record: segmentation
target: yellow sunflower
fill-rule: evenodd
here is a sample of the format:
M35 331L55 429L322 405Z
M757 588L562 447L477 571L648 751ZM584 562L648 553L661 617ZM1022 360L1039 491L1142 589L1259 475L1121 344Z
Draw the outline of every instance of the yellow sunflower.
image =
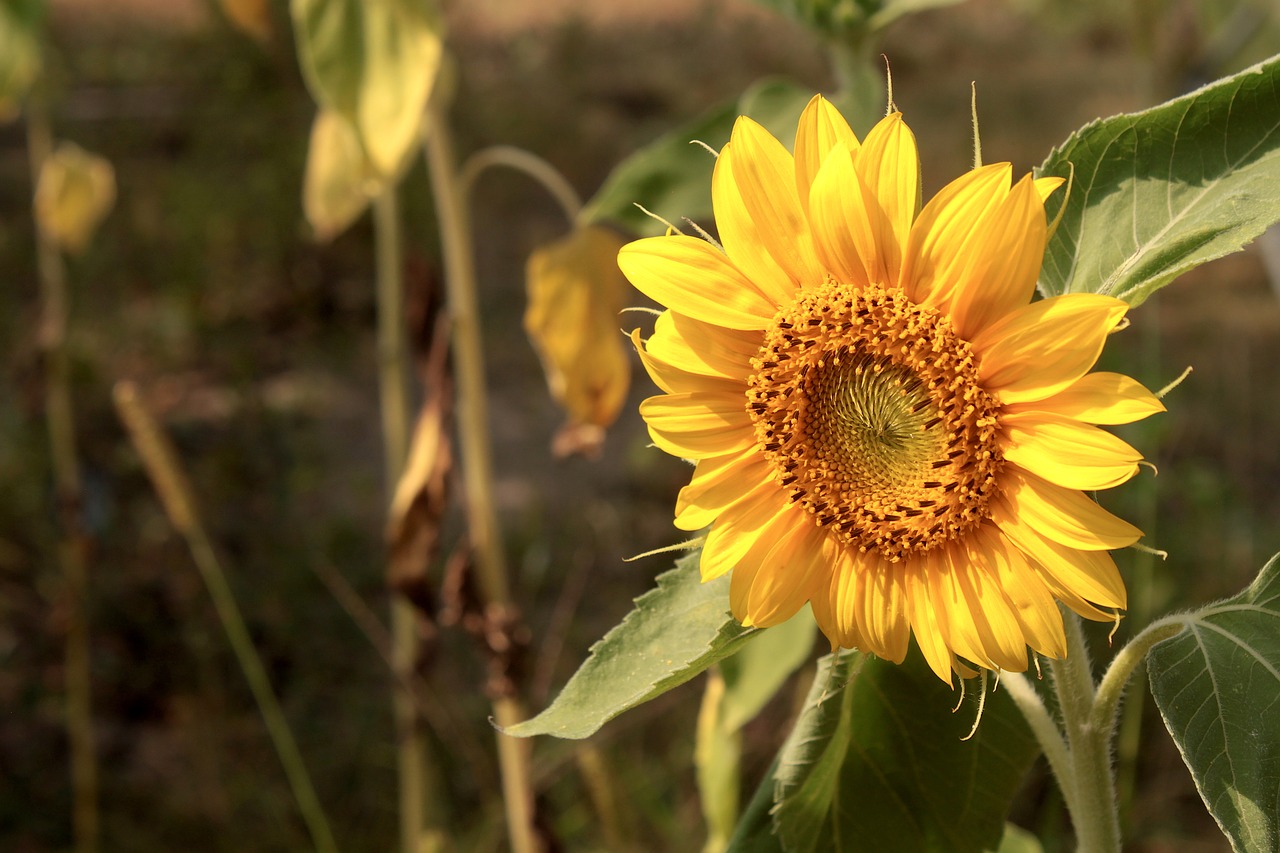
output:
M982 165L950 183L921 209L917 148L901 113L891 112L860 142L834 106L815 96L800 118L794 156L757 123L740 117L715 166L711 193L721 245L681 234L639 240L622 248L618 264L637 289L666 306L647 342L631 334L650 375L663 392L640 406L655 445L697 463L691 481L677 497L675 524L686 531L711 526L700 555L704 581L731 571L731 611L744 625L769 626L785 621L807 602L832 646L857 648L900 663L912 632L932 669L945 680L973 664L994 670L1025 671L1028 647L1055 658L1067 651L1056 599L1088 619L1110 620L1127 603L1124 584L1108 551L1136 543L1142 533L1083 494L1119 485L1137 473L1140 453L1096 424L1129 423L1164 409L1149 391L1126 375L1090 371L1128 305L1098 294L1069 294L1032 302L1048 234L1043 200L1062 183L1058 178L1012 180L1011 164Z

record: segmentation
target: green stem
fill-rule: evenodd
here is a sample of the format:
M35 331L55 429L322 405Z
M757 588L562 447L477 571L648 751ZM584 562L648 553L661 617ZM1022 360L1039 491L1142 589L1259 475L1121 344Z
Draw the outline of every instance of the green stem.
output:
M433 104L424 146L440 230L452 334L452 344L457 390L459 433L471 541L474 549L477 586L487 614L500 615L514 612L495 506L486 386L469 216L457 169L446 112L440 104ZM514 853L532 853L540 848L533 830L533 791L530 776L528 743L500 733L496 734L510 842ZM494 699L494 718L500 728L523 720L524 710L509 686Z
M45 365L45 419L48 432L59 523L58 554L64 577L68 621L64 647L67 726L73 796L73 822L76 850L80 853L94 853L98 847L99 824L97 767L92 715L90 640L87 607L89 593L88 542L81 515L82 493L75 434L69 359L66 344L70 300L65 266L55 242L43 231L36 216L36 248L42 307L40 339ZM39 93L33 93L27 104L28 154L34 195L41 171L52 150L52 132L47 112Z
M1115 727L1118 705L1133 673L1153 646L1182 632L1188 626L1185 617L1174 615L1158 620L1147 627L1120 650L1108 668L1098 686L1091 713L1090 727L1109 736Z
M411 419L408 395L407 335L403 306L403 255L396 186L390 183L373 202L377 291L377 346L381 418L384 447L384 471L388 500L392 497L407 460ZM428 826L428 802L427 745L420 726L412 697L401 685L413 679L418 648L413 603L398 595L392 597L390 608L391 658L397 677L392 696L397 748L400 843L402 853L416 853Z
M117 384L114 394L117 410L173 525L186 540L195 562L209 592L226 635L257 704L316 850L320 853L336 853L337 849L322 807L312 785L301 755L237 605L224 571L199 517L192 488L172 445L140 401L135 387L128 382Z
M1093 714L1095 695L1089 655L1079 618L1073 614L1065 614L1067 652L1065 659L1050 661L1066 735L1072 770L1071 780L1059 779L1070 810L1077 837L1078 850L1090 853L1119 853L1121 844L1113 768L1110 760L1111 730L1095 727Z
M537 182L556 200L570 224L575 223L582 208L582 202L576 191L563 175L544 159L528 151L514 146L499 145L486 148L470 156L464 164L459 176L460 192L464 198L468 197L477 179L486 169L497 166L504 166L523 173Z
M1007 693L1022 713L1046 757L1051 771L1059 784L1069 809L1074 811L1075 786L1074 771L1067 746L1060 730L1052 719L1039 694L1023 673L1001 673L1000 680Z

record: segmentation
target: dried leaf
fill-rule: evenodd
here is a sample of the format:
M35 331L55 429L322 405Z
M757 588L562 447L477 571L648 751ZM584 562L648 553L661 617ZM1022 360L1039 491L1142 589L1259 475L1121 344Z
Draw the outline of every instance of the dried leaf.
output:
M268 0L220 0L223 12L230 23L241 32L258 41L264 43L270 40L274 32Z
M556 449L559 454L597 452L605 430L617 418L629 388L631 368L617 316L624 307L630 288L617 266L616 255L626 240L612 230L595 225L579 228L563 239L534 251L526 266L527 306L523 325L541 359L551 394L567 412L569 422L556 440Z
M83 251L115 201L116 189L113 167L106 159L86 151L73 143L62 142L44 162L40 170L35 199L35 211L41 230L65 251L78 254Z

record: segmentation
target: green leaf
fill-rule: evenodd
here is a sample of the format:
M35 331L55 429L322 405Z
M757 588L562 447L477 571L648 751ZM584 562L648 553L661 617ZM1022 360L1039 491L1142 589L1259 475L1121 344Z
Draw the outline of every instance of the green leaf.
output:
M1280 848L1280 596L1280 560L1273 558L1245 592L1186 616L1187 630L1151 648L1147 664L1152 692L1167 727L1192 774L1202 799L1237 851L1272 852Z
M433 4L418 0L292 0L291 8L302 72L317 103L345 117L355 128L373 167L384 176L394 175L417 140L427 102L439 69L442 53L441 26Z
M691 679L711 665L738 651L759 630L744 628L728 613L728 575L702 584L698 566L698 553L679 560L675 568L658 577L658 587L636 599L633 611L591 648L588 658L549 707L531 719L504 730L507 734L522 737L545 734L572 739L587 738L612 718Z
M1043 853L1043 846L1035 835L1024 829L1012 823L1006 823L999 845L995 849L995 853Z
M1054 197L1065 200L1065 214L1047 249L1039 287L1046 296L1070 292L1095 292L1113 295L1136 305L1185 271L1241 248L1280 218L1280 66L1278 56L1229 78L1149 110L1089 123L1048 156L1038 173L1067 177L1074 165L1074 184L1068 197L1062 189Z
M968 695L960 710L954 713L955 693L932 674L915 648L902 666L853 653L823 659L801 716L779 755L776 767L764 784L772 787L772 827L783 849L790 851L838 850L859 851L983 850L995 848L1005 830L1004 815L1038 749L1013 703L1000 691L987 695L980 726L971 740L963 740L975 717L978 696ZM761 849L758 794L746 814L752 830L735 836L732 852Z
M814 92L782 79L770 79L753 85L737 101L726 103L671 131L631 155L616 167L582 212L586 221L615 223L639 235L662 234L666 227L637 208L638 204L678 226L685 217L711 229L711 177L716 157L696 141L718 150L729 140L736 117L749 114L787 145L794 139L797 119Z

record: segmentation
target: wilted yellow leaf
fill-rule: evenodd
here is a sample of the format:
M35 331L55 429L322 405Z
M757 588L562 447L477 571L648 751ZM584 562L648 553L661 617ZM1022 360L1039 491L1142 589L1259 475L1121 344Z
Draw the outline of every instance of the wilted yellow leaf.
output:
M391 177L417 141L428 99L437 78L443 51L441 24L434 4L425 0L292 0L291 7L303 73L315 99L324 107L337 111L351 122L375 170Z
M260 42L268 42L273 34L273 27L268 0L221 0L222 9L229 22L242 32Z
M303 211L318 240L327 241L343 231L360 216L381 189L382 183L374 173L352 126L344 117L330 110L322 109L316 116L311 131L303 187Z
M35 212L41 230L66 252L79 253L87 246L95 231L114 203L116 191L113 167L106 159L86 151L73 143L62 142L41 166L35 197Z
M534 251L526 266L527 306L523 324L542 360L551 394L567 412L569 422L557 442L558 453L597 451L604 429L613 423L624 403L632 370L617 318L631 289L617 267L617 253L625 241L617 232L593 225L579 228L565 238Z

